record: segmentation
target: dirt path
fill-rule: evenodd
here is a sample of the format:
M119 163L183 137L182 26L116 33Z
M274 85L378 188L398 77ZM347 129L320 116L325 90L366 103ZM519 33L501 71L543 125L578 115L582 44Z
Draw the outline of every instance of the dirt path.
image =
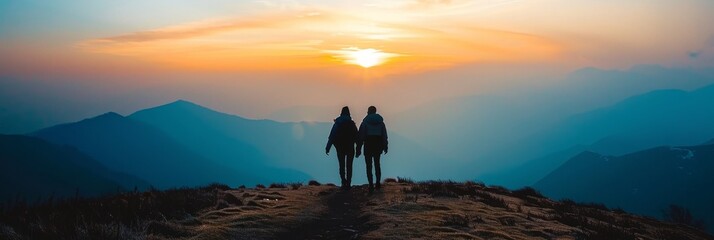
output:
M349 191L343 191L338 189L334 189L323 193L321 200L328 208L327 212L316 221L300 224L295 228L278 237L282 239L358 239L373 228L367 224L368 217L362 216L362 207L367 203L368 197L366 186L355 186Z

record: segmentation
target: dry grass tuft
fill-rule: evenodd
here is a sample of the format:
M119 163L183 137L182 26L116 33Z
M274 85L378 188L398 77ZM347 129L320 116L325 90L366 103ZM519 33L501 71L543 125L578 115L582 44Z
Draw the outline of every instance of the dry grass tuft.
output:
M415 182L412 179L404 177L397 177L397 182L402 183L407 183L412 184Z

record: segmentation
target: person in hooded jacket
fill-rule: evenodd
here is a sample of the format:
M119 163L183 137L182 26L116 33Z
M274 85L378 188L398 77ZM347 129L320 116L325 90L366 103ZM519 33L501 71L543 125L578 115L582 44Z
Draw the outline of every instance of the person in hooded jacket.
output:
M369 187L369 191L373 193L375 186L378 191L381 187L381 172L380 159L382 152L387 153L388 151L388 139L386 126L384 123L383 117L377 113L377 108L371 105L368 109L368 113L361 123L359 130L359 135L357 145L357 151L356 156L359 157L362 152L362 146L364 146L364 153ZM376 178L373 185L372 165L373 166Z
M349 190L351 186L352 170L353 162L355 151L355 145L357 141L357 137L358 131L355 123L351 118L349 108L346 106L342 108L340 116L334 120L334 123L329 135L326 147L326 154L328 155L333 144L336 150L339 166L339 172L341 179L341 186L343 190Z

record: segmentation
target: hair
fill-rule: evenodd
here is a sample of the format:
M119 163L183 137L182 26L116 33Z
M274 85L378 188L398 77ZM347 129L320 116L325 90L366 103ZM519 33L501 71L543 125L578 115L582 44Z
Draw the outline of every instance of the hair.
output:
M341 111L341 114L339 115L344 116L349 116L350 114L349 108L346 106L344 106Z
M377 111L376 107L374 106L370 106L368 109L368 114L375 114Z

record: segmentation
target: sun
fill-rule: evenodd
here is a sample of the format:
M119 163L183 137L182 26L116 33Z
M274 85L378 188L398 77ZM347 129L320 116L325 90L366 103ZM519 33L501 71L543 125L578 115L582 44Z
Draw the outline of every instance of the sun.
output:
M331 52L336 53L338 58L342 58L345 63L352 64L360 66L364 68L368 68L376 66L385 63L388 59L397 55L392 53L387 53L377 49L371 48L362 49L354 47L346 48L340 50Z
M363 49L352 52L349 57L352 58L347 62L361 66L365 68L369 68L377 65L384 61L381 55L381 51L374 49L370 48L368 49Z

